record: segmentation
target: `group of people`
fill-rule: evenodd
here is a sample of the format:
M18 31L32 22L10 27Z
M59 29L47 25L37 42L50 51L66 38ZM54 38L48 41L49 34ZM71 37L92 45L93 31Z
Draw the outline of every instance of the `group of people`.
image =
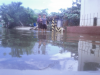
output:
M38 30L41 31L39 30L44 31L46 32L47 28L47 21L45 13L43 16L43 19L39 13L37 21L38 25Z

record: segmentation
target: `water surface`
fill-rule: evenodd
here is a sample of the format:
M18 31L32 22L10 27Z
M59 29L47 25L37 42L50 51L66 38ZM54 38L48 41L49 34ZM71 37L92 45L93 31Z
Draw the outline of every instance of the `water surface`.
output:
M60 75L66 75L66 71L67 72L82 72L80 71L87 72L99 72L100 70L100 36L98 35L89 35L83 34L61 33L56 33L48 31L45 33L46 32L30 31L11 30L7 29L0 29L0 73L1 73L0 75L8 75L7 73L12 74L10 73L16 72L16 75L19 74L19 75L21 74L26 75L22 73L25 72L29 71L29 73L33 73L30 71L34 71L34 73L37 73L38 71L43 72L48 74L50 72L60 72ZM64 72L65 74L63 74Z

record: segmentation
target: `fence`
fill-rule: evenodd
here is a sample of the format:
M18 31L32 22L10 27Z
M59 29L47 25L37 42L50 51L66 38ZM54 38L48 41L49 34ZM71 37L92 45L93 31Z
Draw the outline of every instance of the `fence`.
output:
M81 15L79 19L78 17L72 18L67 20L68 22L67 26L100 26L100 15L97 13L91 13L89 14Z
M89 14L81 15L79 19L79 17L75 17L73 18L67 19L68 23L66 24L65 25L64 27L64 22L66 22L66 20L62 20L63 24L62 22L62 27L65 28L65 26L100 26L100 15L97 13L91 13Z
M93 14L89 14L81 15L80 24L80 26L100 26L100 15L97 13L91 13Z

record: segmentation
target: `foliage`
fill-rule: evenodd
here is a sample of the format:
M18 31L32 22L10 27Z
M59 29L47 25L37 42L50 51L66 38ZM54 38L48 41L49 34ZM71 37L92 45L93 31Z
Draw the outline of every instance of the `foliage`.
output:
M33 23L36 22L38 15L39 14L44 15L42 14L46 14L47 16L47 20L50 21L51 21L53 17L62 19L63 20L68 20L68 23L70 26L75 25L75 26L79 25L80 15L80 9L81 5L79 1L80 0L76 0L76 2L73 2L72 7L66 9L62 9L61 7L60 12L52 12L49 14L48 15L48 11L47 7L46 9L39 10L37 9L31 10L33 9L23 7L21 2L12 2L11 4L5 5L7 4L2 4L0 7L0 15L3 17L1 17L3 21L4 21L6 26L9 28L13 28L13 27L21 25L22 26L28 26L28 25Z
M78 26L79 25L80 15L80 9L81 5L79 1L75 1L77 2L73 2L72 7L66 9L62 9L61 7L60 12L60 13L52 12L50 13L52 14L47 17L51 18L54 17L59 18L63 20L68 20L68 25L72 26L73 25ZM50 19L50 20L51 20L52 19Z
M36 15L40 14L42 17L45 13L46 17L48 14L48 9L47 8L45 9L40 10L36 9L34 10L35 14L38 14Z
M25 26L30 24L31 23L36 22L37 16L32 9L28 8L24 8L24 7L20 5L23 3L19 2L12 2L11 4L5 5L7 4L2 4L0 7L0 15L1 15L3 20L5 21L5 25L6 25L10 28L12 28L19 25L24 25Z

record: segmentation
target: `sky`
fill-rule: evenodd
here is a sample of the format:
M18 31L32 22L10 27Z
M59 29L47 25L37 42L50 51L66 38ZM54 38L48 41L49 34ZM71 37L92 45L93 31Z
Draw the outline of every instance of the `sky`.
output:
M22 6L27 7L34 9L43 9L48 8L48 12L50 13L51 12L59 12L60 7L61 8L63 8L67 9L67 8L72 6L72 0L0 0L0 5L3 3L8 4L12 2L13 1L17 2L18 1L22 2L23 3Z

